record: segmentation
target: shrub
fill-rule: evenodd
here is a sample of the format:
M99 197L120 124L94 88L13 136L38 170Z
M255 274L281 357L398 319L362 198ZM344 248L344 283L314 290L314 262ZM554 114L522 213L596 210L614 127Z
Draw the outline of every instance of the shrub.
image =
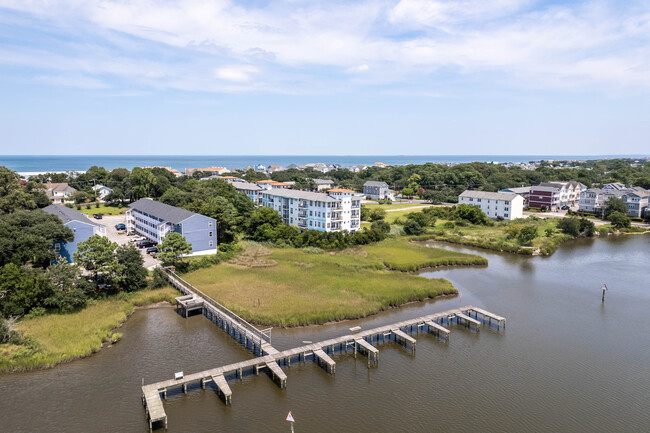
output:
M160 268L155 268L153 272L153 277L151 281L150 286L152 289L156 289L164 287L169 284L165 271Z
M535 226L524 226L520 231L517 236L518 241L522 245L529 245L533 242L531 241L536 238L538 234L537 227Z
M424 230L417 221L416 221L412 219L408 219L404 225L404 232L409 235L418 235L423 234Z
M631 226L630 219L625 214L621 212L615 211L610 214L608 218L614 227L621 229L624 228L628 228Z
M322 249L317 247L313 247L309 246L307 247L305 247L301 250L304 250L302 251L308 254L321 254L325 251Z
M372 230L376 230L385 233L389 233L391 230L391 224L387 222L382 220L380 221L376 221L371 224L371 228Z
M384 209L380 208L373 208L372 210L371 208L369 215L370 221L379 221L385 219L386 215L386 211Z

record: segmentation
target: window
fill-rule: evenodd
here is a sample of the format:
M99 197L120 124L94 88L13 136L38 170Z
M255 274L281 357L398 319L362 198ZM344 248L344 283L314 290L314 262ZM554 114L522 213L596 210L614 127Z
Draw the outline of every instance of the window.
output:
M209 237L213 237L213 233L211 230L209 233Z
M61 247L59 243L55 243L55 251L59 252L60 251L60 247Z
M213 241L209 241L209 247L213 247Z

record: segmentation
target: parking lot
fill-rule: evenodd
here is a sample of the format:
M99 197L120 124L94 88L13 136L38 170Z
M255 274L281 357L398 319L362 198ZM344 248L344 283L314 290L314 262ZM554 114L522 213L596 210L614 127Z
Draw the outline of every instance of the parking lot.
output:
M125 231L117 231L115 228L115 224L124 223L125 219L124 215L106 215L100 220L94 220L97 222L105 225L108 239L121 245L128 243L135 236L127 236ZM144 248L140 250L144 260L144 266L148 269L150 269L156 265L160 262L147 254Z

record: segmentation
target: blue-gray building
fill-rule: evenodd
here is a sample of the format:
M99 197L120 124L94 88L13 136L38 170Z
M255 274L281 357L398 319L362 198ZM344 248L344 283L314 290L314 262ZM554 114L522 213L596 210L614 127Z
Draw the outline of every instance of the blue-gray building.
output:
M175 232L180 233L192 247L192 255L213 254L217 252L217 228L215 219L180 208L169 205L147 198L143 198L131 204L126 211L126 224L128 232L135 232L146 237L153 242L160 243L168 233Z
M61 205L50 205L42 209L48 213L56 216L61 220L64 225L72 230L74 234L74 240L67 243L60 241L55 241L54 248L58 255L66 259L69 263L73 263L73 255L78 249L77 244L86 240L94 235L106 236L105 226L90 219L84 214L71 208Z

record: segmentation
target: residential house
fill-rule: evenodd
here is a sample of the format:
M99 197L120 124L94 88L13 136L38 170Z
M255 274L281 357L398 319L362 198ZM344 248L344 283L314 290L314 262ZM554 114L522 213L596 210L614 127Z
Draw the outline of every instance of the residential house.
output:
M327 232L333 232L346 230L352 233L360 229L360 203L361 197L351 190L345 189L332 189L326 193L295 190L289 189L274 189L262 191L262 206L273 208L278 211L286 224L296 226L303 230L315 230Z
M45 183L45 192L49 199L55 204L59 204L72 203L74 202L71 197L77 190L66 183Z
M648 207L650 196L650 191L644 189L639 187L634 187L625 191L625 192L621 197L627 206L628 207L628 211L627 215L631 217L640 218L645 216L646 210Z
M126 211L126 220L127 232L135 232L159 244L170 232L177 232L184 236L187 241L192 247L192 255L213 254L217 252L217 233L216 220L212 218L183 209L165 204L148 198L143 198L131 204Z
M579 211L582 212L600 213L603 205L604 201L605 194L603 189L595 188L590 188L585 190L581 194L579 204Z
M333 188L334 184L334 181L330 179L315 179L317 178L313 179L317 187L317 191L321 191Z
M499 192L508 193L512 193L520 195L524 200L524 207L527 207L529 202L530 191L531 187L525 187L521 187L509 188L500 190Z
M142 167L145 168L151 169L156 168L161 168L166 170L170 172L176 176L176 177L180 177L183 176L183 173L182 173L178 170L171 167L161 166L149 166L147 167Z
M112 191L112 189L103 185L94 185L92 188L96 193L99 199L104 200Z
M232 184L238 192L242 192L246 194L257 206L261 205L261 194L265 189L253 183L243 181L241 182L233 182Z
M523 217L523 204L524 200L522 196L514 193L491 192L477 191L473 191L465 190L459 197L459 204L477 205L489 218L498 219L511 220Z
M210 173L210 174L214 176L217 175L222 175L226 173L230 173L228 169L224 167L208 167L204 168L189 168L185 170L185 175L190 176L191 176L197 171Z
M393 200L393 196L386 182L376 181L366 181L364 184L363 194L367 197L373 200L379 200L388 199Z
M635 217L639 218L644 216L650 200L650 192L640 187L636 187L621 189L614 187L600 189L596 188L592 188L585 190L581 194L579 211L592 212L600 215L604 210L609 200L614 197L621 198L628 208L627 215L631 217Z
M69 242L55 241L53 248L54 248L58 256L66 259L69 264L74 262L73 254L78 250L78 243L85 241L93 235L106 236L106 231L105 226L94 221L84 214L78 211L68 207L60 205L49 205L42 210L58 217L64 225L72 230L75 238Z
M286 169L286 168L280 165L270 165L267 170L269 174L280 171L285 171Z

